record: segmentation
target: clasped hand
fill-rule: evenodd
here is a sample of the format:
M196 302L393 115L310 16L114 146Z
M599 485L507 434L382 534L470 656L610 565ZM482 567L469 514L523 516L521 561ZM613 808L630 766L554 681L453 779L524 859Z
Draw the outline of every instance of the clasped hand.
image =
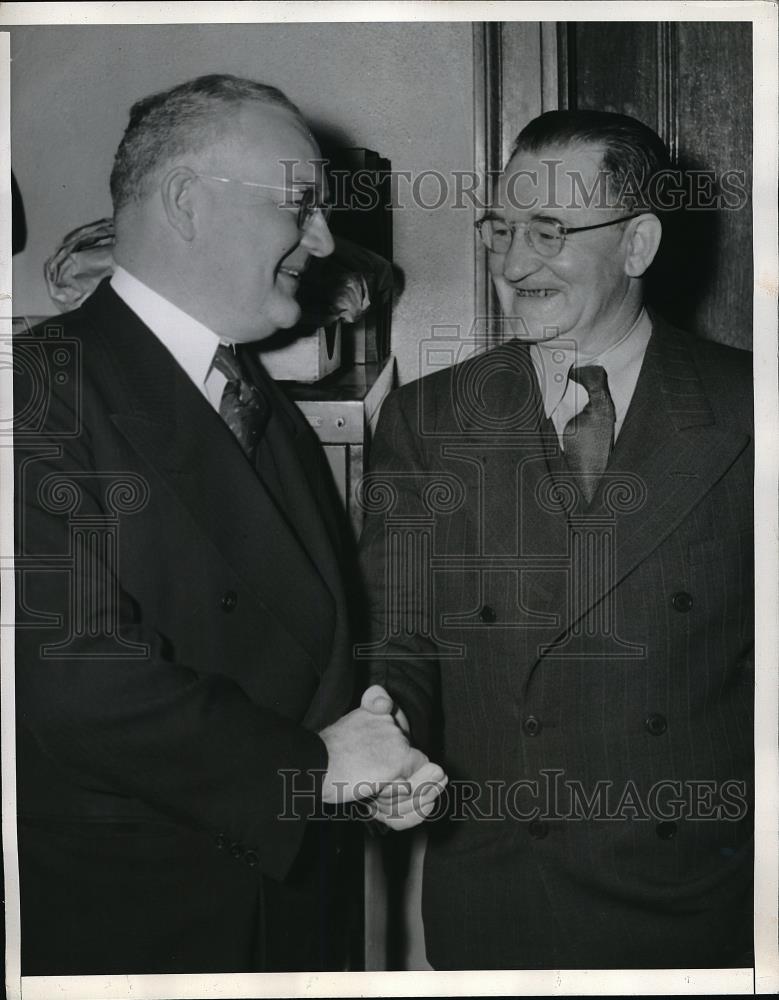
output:
M439 765L430 762L426 755L410 744L408 723L401 709L395 709L392 699L383 687L374 684L364 692L360 706L320 732L328 752L328 769L323 782L322 795L324 803L341 803L358 800L367 803L371 816L394 830L408 829L417 825L429 816L448 779Z

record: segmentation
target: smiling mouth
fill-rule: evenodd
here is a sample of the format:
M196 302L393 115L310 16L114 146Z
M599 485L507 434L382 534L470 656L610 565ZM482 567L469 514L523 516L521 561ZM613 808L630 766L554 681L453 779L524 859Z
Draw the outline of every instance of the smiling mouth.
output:
M289 267L281 266L279 268L279 273L282 273L292 277L298 281L301 277L303 272Z
M558 293L556 289L531 289L515 288L514 290L516 295L520 297L548 297Z

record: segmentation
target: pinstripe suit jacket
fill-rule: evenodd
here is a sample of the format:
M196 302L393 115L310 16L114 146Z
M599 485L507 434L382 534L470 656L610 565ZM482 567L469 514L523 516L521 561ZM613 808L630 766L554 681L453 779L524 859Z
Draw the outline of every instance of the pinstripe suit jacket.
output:
M400 389L385 403L375 441L366 498L373 509L361 543L367 578L372 582L372 677L386 685L410 718L413 738L444 764L451 780L445 813L431 824L424 879L423 910L428 958L436 968L546 968L710 966L751 964L751 868L750 807L753 690L752 391L750 355L656 324L625 424L592 504L583 510L551 424L545 420L527 347L515 341Z

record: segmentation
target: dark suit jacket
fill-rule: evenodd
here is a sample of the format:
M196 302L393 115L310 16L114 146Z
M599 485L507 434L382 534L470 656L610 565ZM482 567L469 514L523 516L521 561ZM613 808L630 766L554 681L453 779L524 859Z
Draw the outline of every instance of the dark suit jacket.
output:
M750 798L753 706L752 380L750 354L703 341L656 323L626 420L593 504L583 510L550 421L545 420L527 346L515 341L404 387L388 399L380 417L365 500L373 510L361 542L368 580L372 581L373 646L361 651L374 659L374 679L385 684L409 716L412 734L449 773L448 816L431 825L424 877L423 906L428 958L436 968L669 967L751 964Z
M318 731L348 710L353 691L347 624L338 558L338 516L320 446L304 419L256 365L254 374L275 407L265 434L264 462L271 462L274 499L224 423L159 342L104 282L83 307L55 322L55 329L19 338L15 347L18 544L17 716L23 972L27 974L262 970L337 966L339 933L333 913L339 846L325 823L305 822L328 759ZM295 804L285 794L293 785L307 794Z

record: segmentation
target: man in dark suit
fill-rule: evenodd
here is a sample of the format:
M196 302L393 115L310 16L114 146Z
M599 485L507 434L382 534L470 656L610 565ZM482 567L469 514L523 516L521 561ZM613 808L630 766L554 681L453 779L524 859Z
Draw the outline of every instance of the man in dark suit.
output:
M360 651L373 659L373 678L397 701L399 722L446 768L448 813L430 826L422 901L428 959L436 969L750 966L752 937L751 785L753 685L752 356L678 331L644 309L643 278L660 244L661 226L651 198L668 160L661 140L638 120L611 113L562 111L545 113L521 131L492 208L478 223L509 338L501 346L403 387L384 403L364 492L370 518L361 543L372 595L373 640ZM378 798L383 812L412 826L420 817L412 796Z
M151 972L226 972L342 968L347 853L342 850L344 823L315 821L330 810L424 764L390 717L386 698L351 711L354 686L336 504L330 494L326 464L312 430L259 366L248 345L298 321L297 284L309 258L331 253L319 150L298 110L276 89L229 76L203 77L135 104L110 177L116 224L116 272L82 307L15 343L16 388L18 833L21 886L22 971L25 975Z

